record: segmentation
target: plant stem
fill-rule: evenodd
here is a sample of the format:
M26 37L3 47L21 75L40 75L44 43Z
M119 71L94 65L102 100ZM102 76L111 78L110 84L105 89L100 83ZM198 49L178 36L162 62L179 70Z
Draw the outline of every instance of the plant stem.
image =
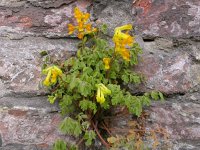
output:
M105 147L107 148L111 147L109 145L103 138L99 132L97 127L97 123L96 126L93 121L91 121L92 125L100 140Z
M104 128L111 137L112 135L112 134L103 121L103 124L102 124Z
M77 146L78 146L82 143L84 139L82 138L78 141Z

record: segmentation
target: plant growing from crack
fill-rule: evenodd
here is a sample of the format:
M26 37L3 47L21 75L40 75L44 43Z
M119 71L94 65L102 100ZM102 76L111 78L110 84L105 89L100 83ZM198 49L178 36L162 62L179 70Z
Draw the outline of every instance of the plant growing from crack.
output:
M139 117L141 115L143 106L149 106L151 102L151 99L157 100L159 99L163 100L163 96L162 93L154 91L139 96L133 95L125 88L121 86L123 83L128 84L128 83L137 84L141 83L142 77L132 70L133 66L138 63L138 54L142 53L140 46L134 41L134 37L129 34L129 31L133 29L130 24L115 28L113 39L114 47L110 46L109 45L104 35L106 32L106 25L103 25L95 29L89 21L90 14L82 12L77 8L74 9L74 16L77 23L76 25L68 24L69 34L77 34L78 38L81 39L81 43L79 44L76 56L72 57L65 61L63 65L56 64L45 67L42 72L47 75L43 83L43 85L47 86L51 92L48 99L51 104L58 100L61 111L61 113L65 118L61 123L59 128L63 133L74 136L80 139L75 145L70 145L59 139L54 145L54 150L78 149L83 142L88 147L92 145L97 137L106 148L110 148L115 147L113 142L121 139L118 137L111 136L111 132L104 119L106 117L113 107L118 106L125 108L132 114ZM141 138L138 138L138 134L132 134L132 139L136 144L132 146L137 149L141 148Z

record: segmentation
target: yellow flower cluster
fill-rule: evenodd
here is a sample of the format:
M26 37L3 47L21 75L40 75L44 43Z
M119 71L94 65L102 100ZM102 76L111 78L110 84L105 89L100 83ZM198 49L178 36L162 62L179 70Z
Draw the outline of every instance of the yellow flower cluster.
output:
M107 93L107 95L111 94L111 91L103 84L101 83L96 85L97 89L97 93L96 98L98 103L103 104L105 102L105 98L104 95L106 95Z
M43 84L46 86L49 86L56 83L57 81L57 77L62 75L62 73L61 69L60 69L56 66L52 66L47 68L42 71L44 73L42 74L47 74L47 75L44 81L43 80Z
M134 41L134 38L128 34L128 31L132 29L132 25L131 24L127 24L129 25L125 25L120 27L115 28L115 34L114 32L113 40L115 44L115 52L120 54L124 60L129 61L130 61L130 52L127 48L128 46L132 46ZM121 32L125 30L127 32L123 33L125 32Z
M82 39L85 34L90 34L88 33L96 32L97 30L96 28L92 28L92 27L91 23L88 23L89 17L90 19L90 14L88 13L81 12L81 11L77 6L74 10L74 16L77 22L77 26L70 24L68 24L68 28L69 34L73 34L76 30L78 33L78 38L81 39Z

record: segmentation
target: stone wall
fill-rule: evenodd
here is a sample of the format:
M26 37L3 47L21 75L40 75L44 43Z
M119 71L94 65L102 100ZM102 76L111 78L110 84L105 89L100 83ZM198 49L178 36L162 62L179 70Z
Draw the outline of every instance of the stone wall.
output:
M149 109L150 117L147 123L151 126L160 125L166 128L171 135L171 150L200 150L200 96L199 92L200 88L200 0L92 0L1 0L0 4L0 113L0 150L34 150L39 149L43 150L48 149L57 138L65 138L71 141L75 140L70 137L64 136L57 130L57 126L60 120L58 107L49 105L45 96L45 92L41 87L41 65L42 59L39 52L45 49L51 55L57 58L68 58L76 50L77 38L68 35L66 26L69 22L73 22L72 16L73 8L77 6L83 10L92 13L92 20L107 23L109 28L108 35L112 36L114 27L129 23L133 24L135 28L136 39L140 44L144 51L141 58L140 64L134 68L146 76L146 82L142 85L138 87L129 84L129 87L132 92L141 92L153 90L159 90L166 94L166 103L153 103Z

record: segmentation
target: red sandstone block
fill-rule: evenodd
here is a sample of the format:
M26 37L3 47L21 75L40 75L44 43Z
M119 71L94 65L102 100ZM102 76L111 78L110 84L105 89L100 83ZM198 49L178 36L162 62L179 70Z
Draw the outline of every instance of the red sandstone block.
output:
M38 110L28 110L12 109L8 109L6 110L2 110L0 114L0 131L2 139L3 145L6 145L10 143L19 143L28 145L31 144L35 145L35 144L41 147L45 148L54 143L56 139L64 138L67 141L68 137L62 135L58 130L58 126L60 122L61 118L59 114L57 113L52 113L50 114L42 112Z
M181 38L185 37L187 38L193 36L193 37L198 36L200 32L199 29L199 19L200 11L198 11L200 8L200 1L196 0L183 0L179 1L169 0L138 0L133 3L133 9L135 10L136 14L135 20L135 24L137 27L137 31L138 33L142 33L144 38L167 37L181 37Z
M16 117L22 117L26 115L27 113L28 112L23 110L17 109L10 109L12 110L8 110L8 114L13 116Z

